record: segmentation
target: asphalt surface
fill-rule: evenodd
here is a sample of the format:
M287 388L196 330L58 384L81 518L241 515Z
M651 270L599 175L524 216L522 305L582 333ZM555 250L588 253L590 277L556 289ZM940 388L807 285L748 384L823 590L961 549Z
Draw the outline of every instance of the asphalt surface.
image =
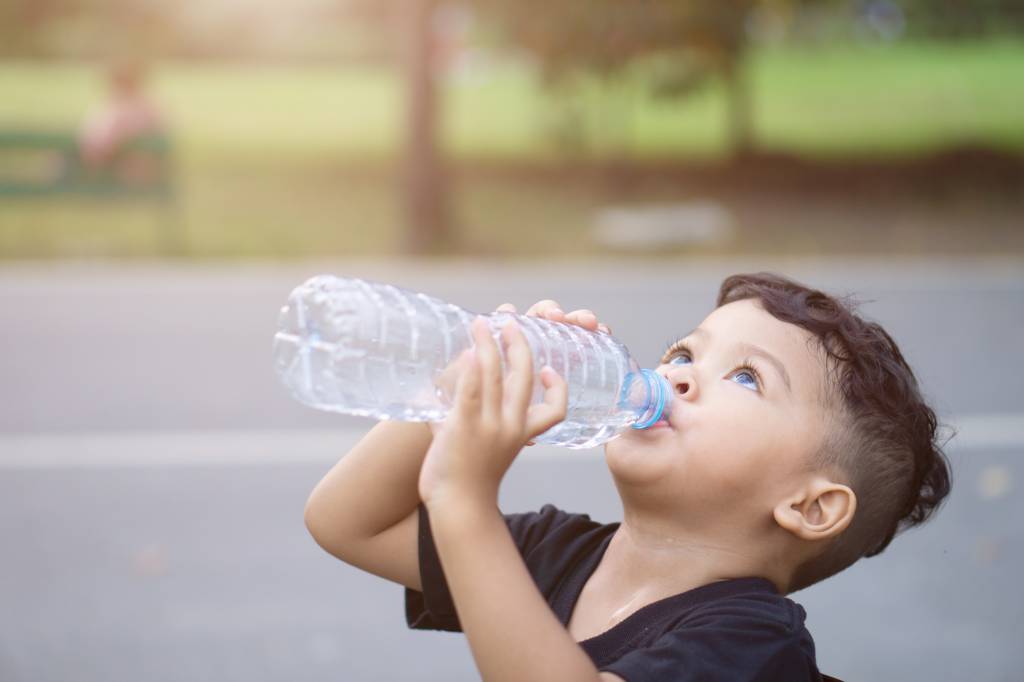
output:
M1024 502L1017 489L1024 481L1024 411L1018 355L1024 344L1024 261L1014 260L677 261L530 265L330 262L295 265L7 265L0 268L0 468L0 681L9 682L63 680L471 680L479 677L462 635L410 631L405 628L401 588L341 564L318 548L302 526L302 507L312 486L371 424L307 409L288 399L271 371L270 346L277 311L294 285L315 273L355 274L418 289L482 312L508 300L523 308L539 298L556 297L566 309L592 307L647 366L667 342L694 327L710 310L723 275L766 269L785 273L835 293L854 293L867 300L861 311L882 323L899 343L942 421L961 427L948 449L954 472L954 493L933 522L898 538L886 552L792 597L806 607L822 670L845 680L1021 680L1024 661L1021 643L1024 602L1017 587L1024 564ZM620 507L599 449L583 452L536 447L514 464L502 492L502 509L521 512L548 502L610 522L619 519Z

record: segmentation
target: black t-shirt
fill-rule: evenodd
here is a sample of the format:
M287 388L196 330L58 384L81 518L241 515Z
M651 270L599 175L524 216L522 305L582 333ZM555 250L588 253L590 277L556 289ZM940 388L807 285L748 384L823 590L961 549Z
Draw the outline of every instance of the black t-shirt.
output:
M801 606L779 594L769 580L753 577L715 582L648 604L605 632L579 643L600 671L612 671L629 682L659 682L697 680L817 682L822 679L816 667L813 640L804 625L806 614ZM505 515L506 524L537 586L563 625L567 627L575 602L601 558L619 524L599 524L586 515L566 513L549 504L537 512ZM425 506L419 505L419 560L423 592L405 589L406 620L409 628L462 631L436 551Z

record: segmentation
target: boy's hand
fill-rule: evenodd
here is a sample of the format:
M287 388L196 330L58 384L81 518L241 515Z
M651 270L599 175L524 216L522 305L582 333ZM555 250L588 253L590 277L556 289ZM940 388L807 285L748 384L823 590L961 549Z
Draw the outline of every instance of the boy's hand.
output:
M564 380L550 367L545 367L539 374L545 389L543 402L530 406L533 387L533 360L530 348L518 325L512 320L502 328L501 337L506 345L507 376L503 378L499 352L485 319L477 318L471 327L475 346L456 362L463 367L456 382L453 406L443 423L438 427L421 469L419 480L419 495L426 505L453 500L496 505L501 480L514 459L528 440L542 433L564 419L567 409L567 387Z
M588 309L578 309L566 314L556 300L544 299L534 304L527 310L526 315L540 317L553 321L562 322L579 326L592 331L597 331L602 333L611 334L611 330L607 325L600 323L595 313ZM495 311L517 313L516 307L511 303L503 303ZM529 446L535 445L534 441L530 440L525 444Z
M588 309L578 309L566 314L556 300L546 299L536 303L527 310L526 315L541 317L549 320L577 325L592 331L598 331L610 335L611 331L607 325L600 323L595 313ZM517 311L514 305L510 303L504 303L498 307L497 311L516 313Z

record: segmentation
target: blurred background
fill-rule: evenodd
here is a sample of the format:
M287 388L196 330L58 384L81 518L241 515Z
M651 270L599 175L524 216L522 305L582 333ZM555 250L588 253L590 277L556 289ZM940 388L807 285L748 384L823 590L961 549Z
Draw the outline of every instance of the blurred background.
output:
M1024 0L915 0L615 1L263 0L0 0L0 545L0 680L473 680L478 675L461 636L406 631L400 589L343 565L319 550L302 525L302 505L315 484L370 425L364 420L314 412L290 401L271 371L270 344L278 311L292 287L320 271L363 276L424 291L478 311L554 297L567 309L591 307L646 365L709 312L723 276L767 269L864 301L862 311L894 334L946 428L955 492L933 522L900 538L882 555L793 597L807 608L822 671L846 679L1020 680L1024 662L1018 639L1024 604L1015 587L1024 565L1024 503L1015 490L1024 473L1024 408L1017 360L1024 334ZM525 452L502 488L502 509L520 512L550 502L610 523L622 513L600 452L537 447Z
M294 0L286 10L271 2L145 2L122 0L6 0L0 7L0 252L3 259L73 257L275 258L398 254L599 255L626 249L678 253L1021 252L1021 182L1024 4L1017 0L792 1L718 3L695 0L657 0L638 8L611 1L562 3ZM110 177L113 150L148 135L148 173Z

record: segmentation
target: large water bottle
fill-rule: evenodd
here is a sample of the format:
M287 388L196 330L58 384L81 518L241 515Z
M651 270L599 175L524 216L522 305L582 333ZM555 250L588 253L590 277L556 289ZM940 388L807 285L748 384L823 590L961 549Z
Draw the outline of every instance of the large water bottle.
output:
M473 345L470 326L476 314L433 297L394 286L359 279L319 275L295 288L281 311L273 349L276 372L297 400L318 409L376 418L409 421L441 421L451 407L450 387L438 378L462 352ZM588 331L578 326L505 312L485 314L505 361L499 330L510 317L517 320L532 350L535 373L548 364L566 380L568 387L567 418L534 439L538 442L585 449L608 441L627 428L644 429L658 421L673 392L667 381L653 371L640 368L624 345L608 334ZM544 388L536 376L532 402L541 402Z

